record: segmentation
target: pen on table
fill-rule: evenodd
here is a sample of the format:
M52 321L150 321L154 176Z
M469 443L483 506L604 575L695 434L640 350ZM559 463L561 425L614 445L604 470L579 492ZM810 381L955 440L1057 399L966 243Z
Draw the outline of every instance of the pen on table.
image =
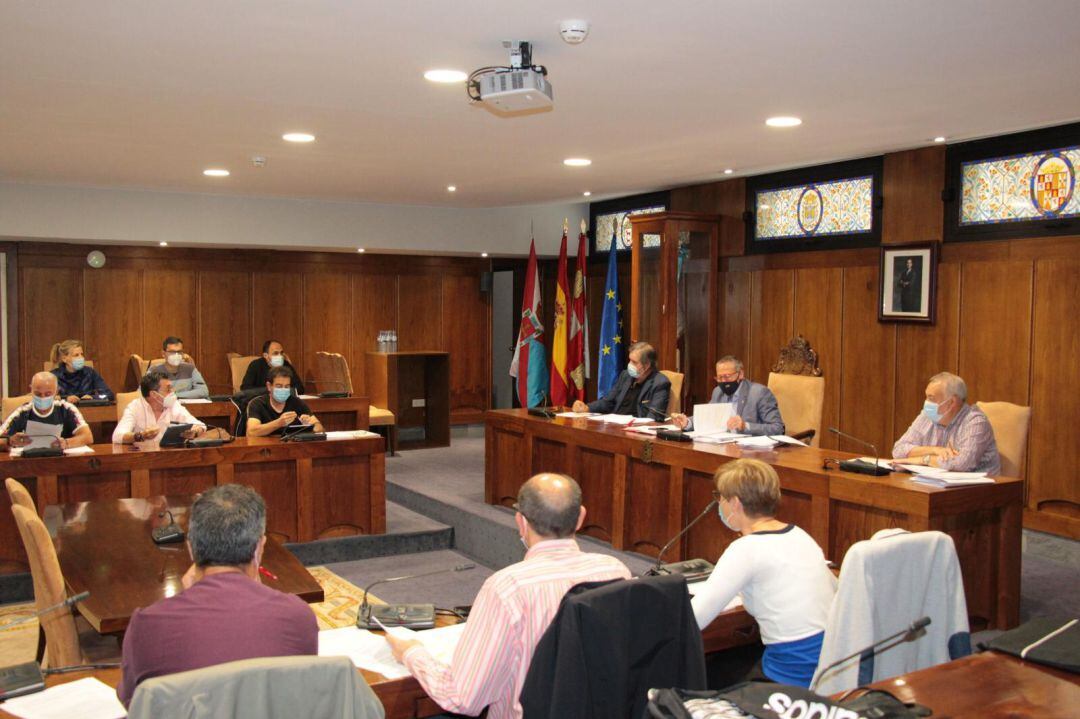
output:
M271 580L278 581L278 577L273 573L264 567L265 566L259 565L259 573L271 579Z

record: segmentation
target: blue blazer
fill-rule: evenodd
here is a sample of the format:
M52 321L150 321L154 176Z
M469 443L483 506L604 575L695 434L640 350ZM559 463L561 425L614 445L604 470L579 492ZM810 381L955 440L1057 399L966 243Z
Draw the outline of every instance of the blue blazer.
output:
M634 411L635 417L659 420L666 416L671 386L670 381L655 369L643 382ZM609 392L603 397L588 404L590 411L605 414L613 413L620 405L634 380L627 371L623 370Z

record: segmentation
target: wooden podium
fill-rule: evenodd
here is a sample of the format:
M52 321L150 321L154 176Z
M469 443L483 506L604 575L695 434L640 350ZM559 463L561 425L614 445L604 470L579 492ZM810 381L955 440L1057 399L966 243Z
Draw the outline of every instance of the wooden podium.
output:
M397 417L398 448L435 447L450 445L449 353L438 351L402 351L398 352L367 352L366 357L366 376L367 392L372 405L389 409ZM423 440L410 439L408 428L423 427Z

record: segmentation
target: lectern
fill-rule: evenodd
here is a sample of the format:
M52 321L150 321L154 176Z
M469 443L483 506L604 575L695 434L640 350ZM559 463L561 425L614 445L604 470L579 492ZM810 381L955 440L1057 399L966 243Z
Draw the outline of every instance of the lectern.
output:
M450 446L449 421L449 353L437 351L402 351L398 352L367 352L366 357L366 385L371 404L389 409L397 418L398 448Z

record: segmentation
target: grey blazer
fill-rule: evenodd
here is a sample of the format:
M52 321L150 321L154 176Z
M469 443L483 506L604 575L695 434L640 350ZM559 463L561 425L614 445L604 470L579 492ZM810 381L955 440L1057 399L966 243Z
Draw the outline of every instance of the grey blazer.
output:
M743 379L736 394L740 394L735 407L735 413L747 423L744 433L752 435L780 435L785 433L786 429L780 414L776 398L767 386ZM720 403L722 391L718 385L713 391L709 403ZM687 429L693 429L692 420Z

